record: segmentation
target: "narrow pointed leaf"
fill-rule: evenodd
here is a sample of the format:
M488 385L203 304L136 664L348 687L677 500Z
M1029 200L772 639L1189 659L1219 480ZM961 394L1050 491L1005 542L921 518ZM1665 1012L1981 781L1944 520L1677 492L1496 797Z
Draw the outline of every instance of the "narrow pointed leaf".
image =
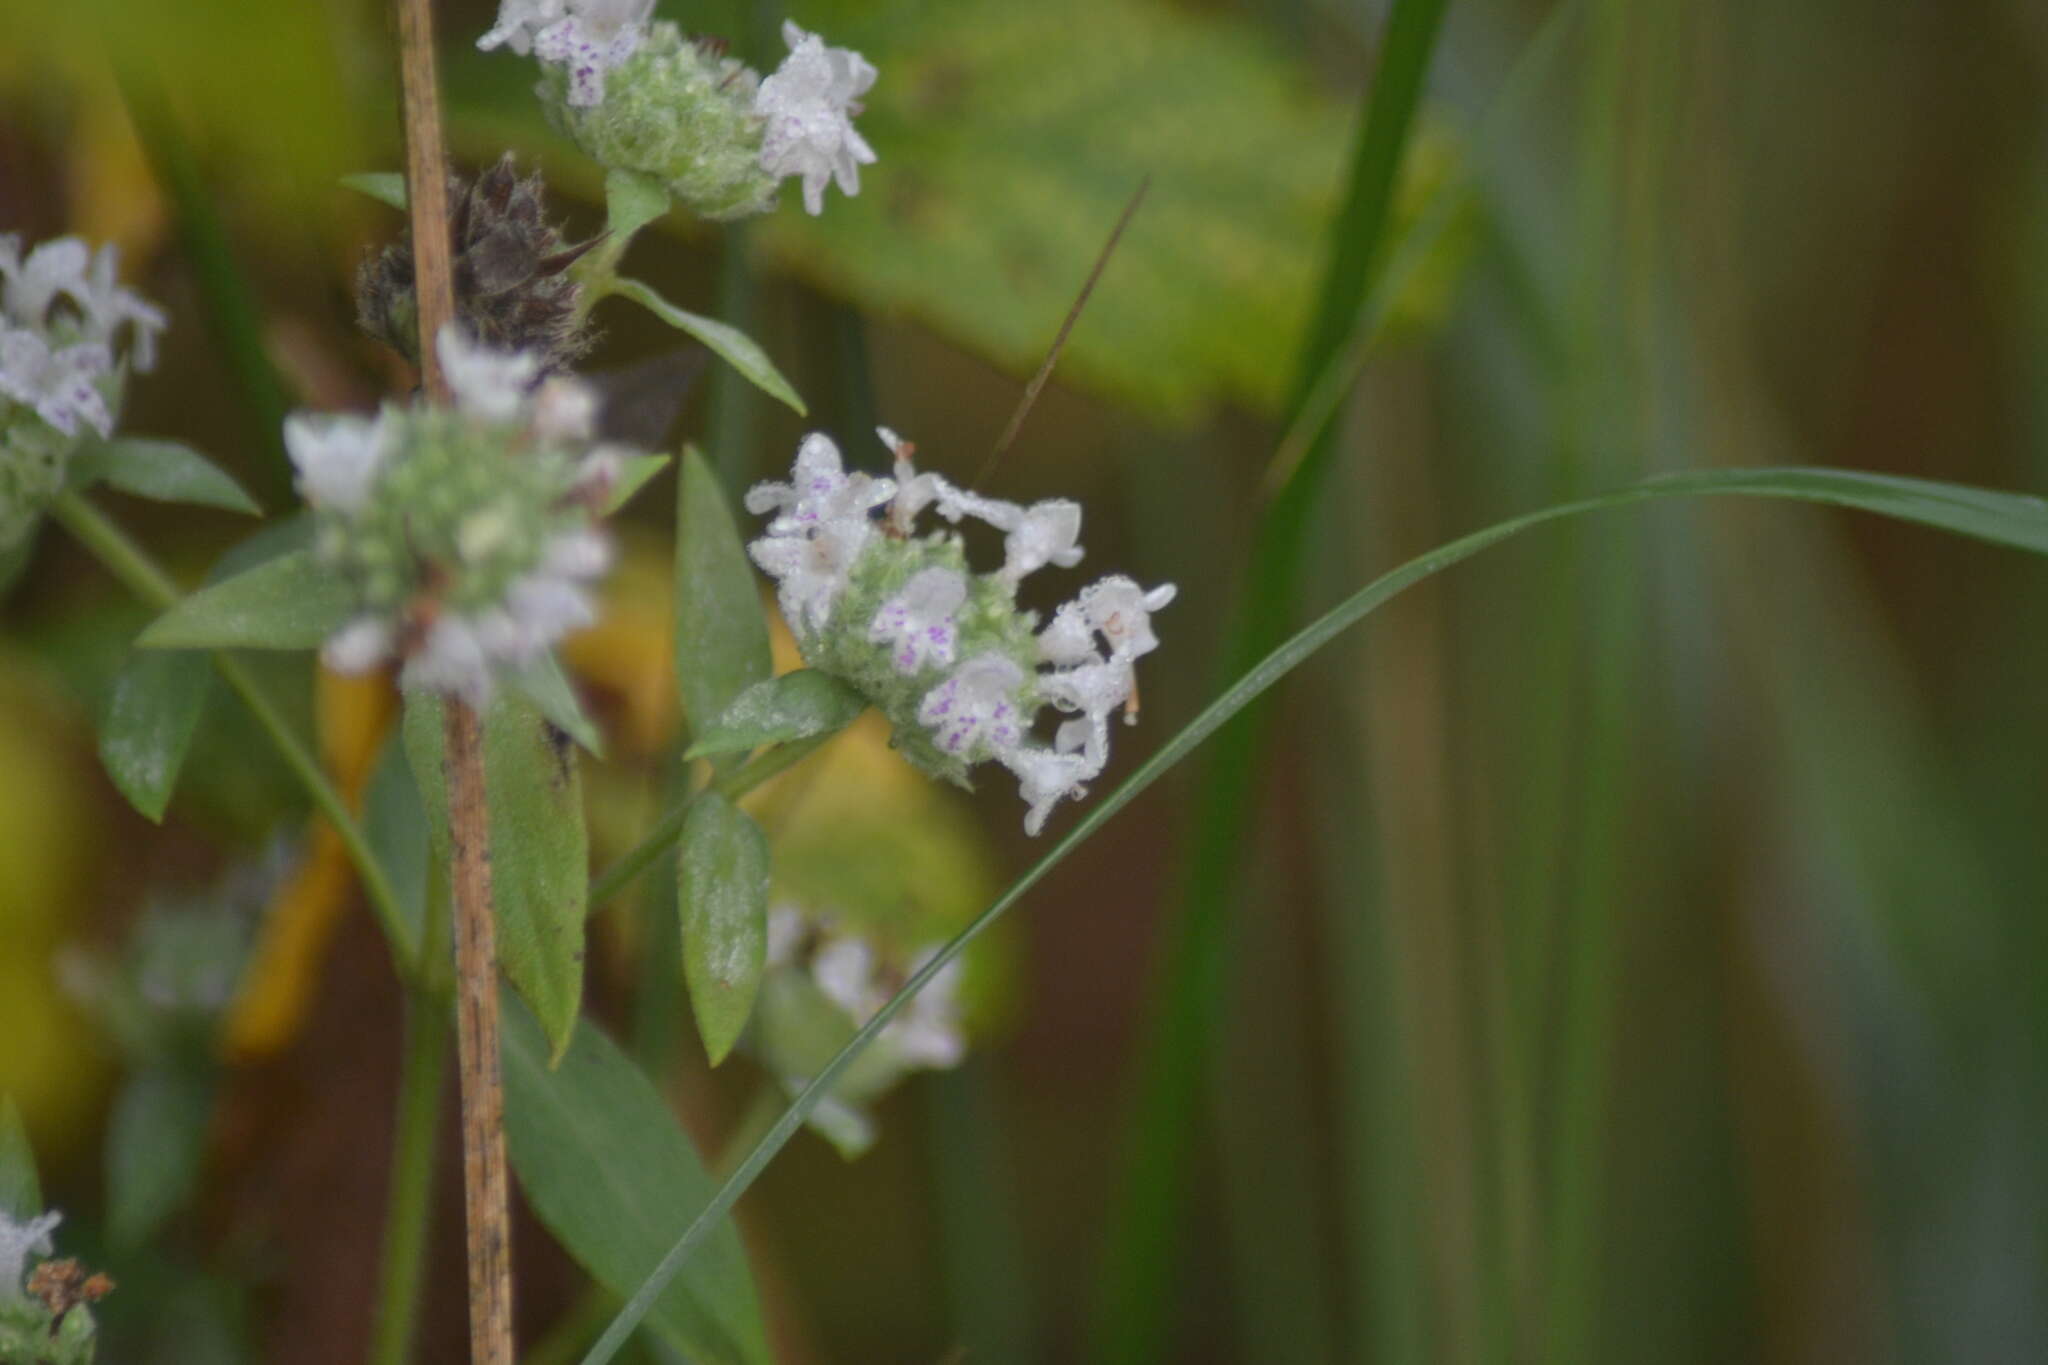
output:
M764 833L751 817L714 791L705 791L692 803L682 831L679 850L679 891L684 973L700 1035L713 1065L723 1060L750 1018L765 967L770 855Z
M866 704L861 695L839 680L816 670L803 669L758 683L741 692L684 755L690 759L753 749L765 745L835 733L856 719Z
M503 691L484 716L484 750L493 891L499 961L510 983L534 1010L557 1054L566 1048L575 1029L582 991L585 905L588 883L588 849L579 771L574 746L524 698ZM416 692L406 697L404 724L406 749L428 816L439 861L445 866L448 848L448 807L443 761L442 702L437 696Z
M67 485L80 490L102 483L123 492L156 501L212 507L259 516L262 510L235 480L194 449L176 442L135 437L88 443L73 456L67 471Z
M668 464L670 457L665 454L651 454L635 457L625 462L624 467L602 509L602 515L609 516L619 511L653 478Z
M41 1194L35 1156L17 1105L12 1095L0 1094L0 1213L19 1223L42 1213Z
M550 652L511 679L511 686L533 704L547 721L567 734L594 757L603 757L602 737L595 724L584 710L571 682L563 671L557 658Z
M376 172L345 175L339 180L343 186L355 190L403 212L408 206L407 190L403 174L396 172Z
M696 339L727 362L754 385L803 416L808 410L794 389L757 343L738 329L720 321L686 311L667 301L648 285L622 277L613 284L613 292L641 304L661 320Z
M189 1200L197 1185L212 1106L212 1086L206 1076L185 1068L167 1065L146 1067L128 1080L115 1104L107 1135L106 1161L108 1237L115 1250L130 1251L145 1245L168 1217Z
M503 1016L507 1132L511 1158L529 1205L570 1255L604 1286L622 1295L642 1281L694 1212L704 1206L715 1186L667 1106L640 1070L594 1024L582 1026L566 1055L551 1070L545 1037L527 1011L510 1002ZM758 1301L738 1234L728 1219L707 1232L702 1255L649 1306L648 1325L668 1343L701 1365L763 1365L771 1359Z
M305 649L317 647L352 615L354 606L347 582L317 561L310 549L285 553L183 599L143 631L136 644L145 648L218 648Z
M722 487L702 455L693 448L685 450L680 474L676 563L676 672L684 708L691 726L705 725L723 712L744 689L769 677L772 665L767 626L752 565L747 557Z
M111 779L132 805L153 822L161 821L189 748L212 681L212 662L203 652L137 650L130 655L115 679L99 735L99 755Z
M738 1165L585 1356L581 1365L602 1365L613 1358L664 1289L764 1169L901 1009L1047 874L1115 815L1236 715L1327 643L1411 586L1535 526L1638 503L1694 497L1741 496L1814 502L1864 510L2048 556L2048 502L2038 497L1910 478L1824 468L1719 469L1661 477L1602 495L1552 506L1496 524L1434 549L1378 577L1279 646L1239 678L1120 785L1089 808L1067 834L909 978L810 1082Z

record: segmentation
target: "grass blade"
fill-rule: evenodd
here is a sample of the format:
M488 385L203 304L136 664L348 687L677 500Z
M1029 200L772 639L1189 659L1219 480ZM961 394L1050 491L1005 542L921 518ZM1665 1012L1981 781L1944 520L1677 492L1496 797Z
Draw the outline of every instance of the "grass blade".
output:
M1741 496L1812 502L1876 513L2048 556L2048 500L2023 495L1851 470L1788 468L1709 471L1670 476L1527 513L1454 540L1383 574L1282 644L1247 672L1080 820L1073 829L913 975L815 1076L733 1171L584 1358L583 1365L610 1361L701 1241L711 1232L875 1037L914 996L1047 874L1122 809L1321 647L1410 587L1512 537L1542 525L1636 504L1687 498Z
M1094 1359L1117 1362L1147 1358L1161 1351L1177 1252L1190 1144L1217 1019L1228 955L1228 914L1240 873L1262 729L1259 710L1234 723L1213 754L1184 867L1185 897L1178 924L1167 922L1164 975L1167 985L1139 1054L1137 1094L1111 1213L1092 1343ZM1395 180L1444 12L1446 0L1397 0L1388 21L1382 59L1370 90L1344 207L1333 225L1332 256L1320 295L1323 304L1307 336L1293 407L1303 410L1355 325L1380 262ZM1236 622L1225 650L1224 677L1242 673L1280 642L1294 613L1307 527L1334 449L1326 423L1267 510L1259 529Z

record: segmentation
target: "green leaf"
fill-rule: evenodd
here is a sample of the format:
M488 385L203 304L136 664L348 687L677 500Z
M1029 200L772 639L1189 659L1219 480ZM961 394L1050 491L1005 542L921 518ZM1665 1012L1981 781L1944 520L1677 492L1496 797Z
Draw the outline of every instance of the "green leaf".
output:
M588 752L601 759L604 751L601 734L583 708L580 700L554 654L550 651L537 662L513 676L509 684L535 706L548 722L571 737Z
M140 438L123 438L89 443L74 454L67 470L67 485L80 491L102 482L122 492L157 501L205 506L260 516L261 508L233 479L198 452L178 442Z
M133 806L153 822L161 821L191 743L214 674L211 660L203 652L137 650L129 656L114 680L99 736L99 755L111 779Z
M528 700L502 691L483 718L486 794L489 810L492 883L499 961L510 983L535 1011L559 1056L575 1032L582 991L585 905L588 886L588 847L579 771L574 748L565 734L548 723ZM409 692L404 703L405 748L426 811L439 863L448 859L448 803L443 764L443 703L437 695Z
M800 415L807 415L806 405L756 342L734 326L678 308L642 282L620 277L612 286L612 292L639 303L663 321L695 338L764 392L781 401Z
M37 1216L43 1211L35 1157L18 1106L11 1094L0 1094L0 1213L18 1222Z
M585 1356L582 1365L601 1365L611 1360L668 1284L775 1155L820 1106L886 1026L910 1000L1046 875L1114 816L1231 719L1322 647L1408 588L1524 531L1546 524L1644 502L1707 496L1741 496L1808 501L1865 510L2048 556L2048 502L2036 497L1916 479L1823 468L1722 469L1668 476L1598 496L1556 505L1504 521L1432 550L1376 578L1283 643L1230 686L1113 791L1092 805L1069 832L911 976L807 1085L738 1165Z
M419 787L412 776L405 745L405 726L390 737L372 775L364 797L361 821L365 838L377 862L387 873L397 902L402 940L400 954L410 959L423 939L427 900L427 882L431 873L430 824Z
M864 699L847 684L818 670L804 669L756 683L739 694L685 753L691 759L753 749L765 745L835 733L855 720L866 705Z
M805 7L803 22L887 63L858 123L882 161L862 170L862 193L834 200L821 218L786 210L749 225L782 266L882 316L909 316L1022 376L1035 369L1128 198L1147 174L1152 188L1095 290L1060 362L1061 375L1171 420L1189 421L1225 402L1275 414L1284 405L1317 293L1344 177L1354 109L1238 7L1179 5L1152 0L910 0L897 4L831 0Z
M397 172L352 173L342 176L339 183L400 211L406 211L409 202L404 174Z
M507 1131L511 1158L530 1206L568 1252L601 1284L622 1295L641 1282L689 1217L708 1200L714 1184L662 1098L636 1066L594 1025L585 1024L559 1065L549 1068L544 1037L526 1010L510 1004L503 1015ZM737 1232L727 1219L707 1231L703 1257L650 1304L649 1324L666 1342L702 1365L765 1365L771 1359L756 1294Z
M116 1251L131 1251L147 1243L166 1218L188 1201L197 1186L212 1107L212 1086L208 1077L179 1067L147 1067L127 1081L115 1103L107 1135L106 1166L109 1241Z
M722 487L701 453L690 447L684 453L680 474L676 560L676 674L686 716L693 727L721 715L742 691L769 676L772 666L768 632L752 566L747 557Z
M629 239L643 227L665 215L671 206L670 197L662 183L654 178L625 170L612 170L606 175L605 192L608 215L608 231L619 241Z
M692 803L682 831L679 852L679 891L684 973L700 1035L713 1065L723 1060L748 1023L765 967L770 863L766 837L754 820L715 791L705 791Z
M670 462L667 454L651 454L634 457L624 462L624 467L601 511L601 515L609 517L617 512Z
M190 648L314 649L351 617L355 607L347 584L307 549L281 555L185 598L144 630L136 643L143 648Z

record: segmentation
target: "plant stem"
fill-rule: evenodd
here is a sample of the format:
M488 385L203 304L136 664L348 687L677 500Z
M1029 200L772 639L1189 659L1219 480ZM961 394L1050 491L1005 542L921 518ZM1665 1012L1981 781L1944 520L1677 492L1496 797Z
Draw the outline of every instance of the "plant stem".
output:
M321 813L338 833L403 973L410 977L418 969L412 937L395 891L357 821L307 745L299 738L241 659L229 651L215 651L212 657L216 670L242 700ZM56 501L51 514L110 572L146 604L160 611L175 605L182 595L171 577L107 515L76 492L68 492Z
M445 991L415 984L408 991L406 1033L391 1168L391 1183L385 1223L379 1294L370 1365L402 1365L409 1359L424 1282L423 1265L428 1232L441 1092L445 1072L449 1019ZM446 947L441 934L430 929L425 936L436 951L423 951L423 959L438 959ZM428 906L428 924L445 923L447 907L443 904Z
M641 842L621 857L592 884L587 901L589 913L594 914L652 865L679 837L690 808L700 791L673 807ZM832 737L824 734L786 743L762 753L743 766L711 783L705 790L713 790L732 801L802 760Z
M509 1205L487 802L484 783L482 726L474 708L450 696L444 712L444 775L449 796L456 952L457 1038L462 1117L472 1359L475 1365L511 1365L513 1354Z
M457 962L457 1033L463 1140L472 1360L476 1365L511 1365L514 1359L508 1179L504 1127L494 922L481 719L460 697L450 697L444 712L444 768L450 808L450 838ZM435 65L431 0L397 0L403 114L423 383L430 401L445 404L449 397L435 342L455 316L446 165Z

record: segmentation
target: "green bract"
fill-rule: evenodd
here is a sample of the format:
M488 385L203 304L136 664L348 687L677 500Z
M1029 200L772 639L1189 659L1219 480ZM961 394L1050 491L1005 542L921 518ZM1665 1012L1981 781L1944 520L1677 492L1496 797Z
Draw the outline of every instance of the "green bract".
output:
M565 499L577 482L579 453L543 445L516 452L508 449L504 429L485 425L447 409L386 410L391 453L366 502L352 512L324 506L317 510L316 553L355 586L364 611L393 612L424 593L454 611L477 611L500 601L515 580L537 568L551 539L589 524L588 510Z

